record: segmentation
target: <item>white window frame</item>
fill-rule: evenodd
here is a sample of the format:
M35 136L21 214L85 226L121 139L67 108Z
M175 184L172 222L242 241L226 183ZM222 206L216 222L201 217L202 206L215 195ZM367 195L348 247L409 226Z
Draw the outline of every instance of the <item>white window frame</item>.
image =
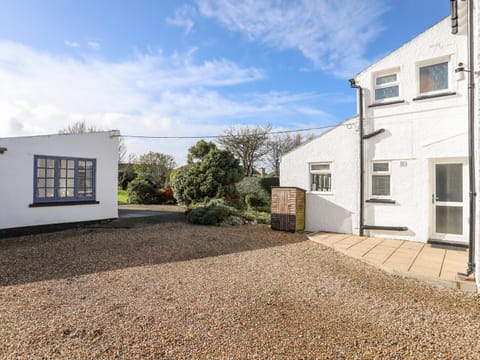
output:
M374 74L373 81L373 103L380 103L394 101L400 99L401 95L400 76L400 69L393 69L386 71L384 71ZM398 96L383 98L385 99L376 99L376 90L391 87L398 86ZM392 75L396 75L396 80L383 84L377 85L377 79L383 77Z
M376 160L371 162L371 171L370 179L371 183L369 189L370 187L370 197L376 199L390 199L392 194L392 186L391 165L391 161L380 160ZM389 194L387 195L377 195L373 194L373 177L377 175L378 176L389 176ZM386 171L375 171L374 169L374 165L376 164L387 164L388 166L388 170Z
M452 63L450 57L441 57L443 58L438 58L424 61L416 63L416 67L417 95L420 96L426 96L440 94L452 91L453 82L452 73L452 67L451 69ZM447 88L443 89L425 92L421 92L420 73L421 68L439 64L443 63L447 63L448 80L448 84Z
M311 192L326 194L332 193L332 162L315 162L313 163L309 163L309 188ZM327 190L318 190L318 186L317 189L313 190L313 184L312 177L315 175L330 175L329 182L329 189ZM328 165L328 169L314 170L312 170L312 167L316 165L324 165L322 166Z

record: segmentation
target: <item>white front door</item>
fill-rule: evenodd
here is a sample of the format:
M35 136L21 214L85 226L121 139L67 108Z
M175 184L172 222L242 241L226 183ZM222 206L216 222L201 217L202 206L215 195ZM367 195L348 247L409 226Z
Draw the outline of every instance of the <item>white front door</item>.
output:
M433 163L432 220L432 237L433 239L459 243L467 243L468 223L468 195L467 170L466 161L458 161L446 160L444 161L436 161Z

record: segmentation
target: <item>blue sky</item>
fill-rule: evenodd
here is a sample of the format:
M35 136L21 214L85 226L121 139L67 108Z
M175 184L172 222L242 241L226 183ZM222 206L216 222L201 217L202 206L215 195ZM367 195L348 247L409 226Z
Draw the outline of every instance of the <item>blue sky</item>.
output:
M191 136L214 135L231 126L271 125L278 130L325 126L337 123L355 113L355 92L346 81L362 69L414 37L449 14L449 0L353 0L281 1L235 0L213 1L90 1L54 0L46 1L0 0L0 137L54 133L79 119L103 129L118 129L126 135ZM152 150L172 154L180 165L184 162L188 148L196 140L149 140L127 139L128 151L137 154Z

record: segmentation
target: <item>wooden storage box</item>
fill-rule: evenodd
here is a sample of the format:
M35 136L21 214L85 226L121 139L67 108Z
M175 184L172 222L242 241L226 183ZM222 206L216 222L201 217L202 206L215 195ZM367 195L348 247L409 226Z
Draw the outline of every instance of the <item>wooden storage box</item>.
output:
M295 187L272 187L271 202L271 228L275 230L290 231L290 232L303 231L305 227L305 190Z

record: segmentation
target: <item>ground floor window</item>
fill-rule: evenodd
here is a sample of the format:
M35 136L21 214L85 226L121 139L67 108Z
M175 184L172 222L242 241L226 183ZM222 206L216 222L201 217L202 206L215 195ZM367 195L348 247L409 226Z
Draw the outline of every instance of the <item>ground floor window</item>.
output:
M95 186L96 160L92 159L57 157L34 155L34 203L47 202L78 201L88 201L95 200Z
M372 196L381 197L389 197L391 193L390 164L389 162L372 162L372 181L371 192Z
M326 192L331 192L331 174L330 163L311 163L309 168L310 174L311 185L310 187L311 191Z

